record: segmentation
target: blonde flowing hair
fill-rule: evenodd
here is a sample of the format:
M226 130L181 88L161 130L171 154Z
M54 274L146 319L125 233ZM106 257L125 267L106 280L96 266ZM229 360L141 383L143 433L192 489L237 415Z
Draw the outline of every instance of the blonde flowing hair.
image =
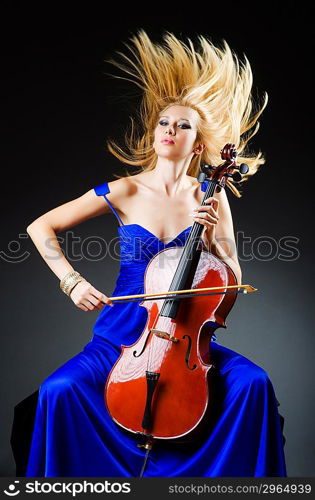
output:
M249 167L249 173L243 177L241 183L257 172L260 165L265 162L261 152L256 154L245 151L248 141L257 133L259 126L258 119L267 104L268 99L267 92L260 107L253 99L251 93L253 78L250 63L244 54L244 62L240 61L224 39L222 48L215 47L210 41L199 35L199 50L196 50L192 41L188 38L188 45L177 39L171 32L165 32L163 36L164 44L153 44L144 30L139 30L137 34L129 39L133 45L124 44L131 51L131 57L117 51L124 61L119 62L112 59L105 61L114 65L128 75L124 77L116 75L112 76L133 82L143 91L139 112L140 124L136 125L135 120L131 117L131 129L125 134L125 143L130 153L125 152L112 140L107 141L108 150L121 161L127 164L140 167L137 173L154 169L157 161L157 155L153 147L154 133L160 113L171 105L180 105L187 106L197 111L200 117L196 140L200 141L206 146L202 154L193 156L187 174L196 177L200 170L201 162L216 166L223 162L219 152L226 143L234 143L238 152L238 163L246 162ZM237 197L241 197L241 193L230 178L226 184ZM119 178L123 176L114 175Z

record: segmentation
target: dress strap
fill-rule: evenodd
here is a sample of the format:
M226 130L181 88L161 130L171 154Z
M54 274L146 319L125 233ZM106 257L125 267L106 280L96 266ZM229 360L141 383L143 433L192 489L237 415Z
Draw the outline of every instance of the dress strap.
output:
M209 181L205 181L201 183L201 189L204 193L206 191Z
M108 182L105 182L95 187L94 188L95 193L100 196L103 195L106 201L115 215L122 226L124 225L123 221L122 221L117 212L111 203L106 196L106 194L110 193L110 188L109 190Z

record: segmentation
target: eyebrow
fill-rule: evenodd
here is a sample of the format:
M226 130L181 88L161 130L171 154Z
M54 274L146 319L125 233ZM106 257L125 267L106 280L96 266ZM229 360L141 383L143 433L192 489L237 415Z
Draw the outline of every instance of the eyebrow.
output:
M189 123L189 120L184 118L178 118L181 120L188 121ZM164 117L169 118L169 116L167 115L163 115L161 116L160 117L160 118Z

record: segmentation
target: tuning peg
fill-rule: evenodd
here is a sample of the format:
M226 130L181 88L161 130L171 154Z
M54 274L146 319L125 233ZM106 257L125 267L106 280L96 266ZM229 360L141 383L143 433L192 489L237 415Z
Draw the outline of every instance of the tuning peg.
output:
M242 176L240 172L236 171L230 176L233 178L233 181L237 182L241 182L240 181L242 178Z
M243 175L248 173L249 169L248 165L244 163L242 163L238 168L239 172Z
M204 172L200 172L197 179L199 183L203 183L206 179L207 181L207 176Z
M216 167L210 165L204 164L202 164L200 168L201 168L201 172L199 174L197 180L198 178L199 183L203 183L205 181L209 180L209 177L212 171L215 170Z
M202 172L206 173L207 174L208 174L216 168L216 167L206 164L202 164L201 167Z

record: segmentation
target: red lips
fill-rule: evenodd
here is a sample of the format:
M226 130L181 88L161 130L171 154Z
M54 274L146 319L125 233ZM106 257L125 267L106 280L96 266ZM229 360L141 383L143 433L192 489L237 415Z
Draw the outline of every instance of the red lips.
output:
M165 144L175 144L173 140L169 139L163 139L161 142Z

